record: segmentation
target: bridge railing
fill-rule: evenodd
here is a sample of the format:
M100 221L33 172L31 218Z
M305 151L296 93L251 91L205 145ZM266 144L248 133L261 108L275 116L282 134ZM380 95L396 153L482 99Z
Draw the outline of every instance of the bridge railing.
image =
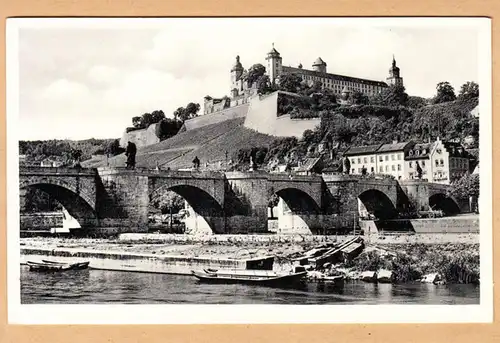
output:
M65 167L53 167L31 166L19 166L19 175L28 174L42 174L44 175L53 174L55 175L62 174L69 175L67 174L82 175L96 175L96 169L92 168Z

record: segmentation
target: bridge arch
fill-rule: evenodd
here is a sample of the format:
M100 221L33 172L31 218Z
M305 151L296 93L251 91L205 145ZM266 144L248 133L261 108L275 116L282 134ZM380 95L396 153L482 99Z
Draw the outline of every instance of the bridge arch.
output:
M442 210L445 216L460 214L460 208L457 202L453 198L448 196L444 193L435 193L429 197L429 205L430 209L435 210Z
M275 194L279 196L280 200L278 204L280 208L276 211L278 220L278 229L282 232L309 234L318 234L323 227L320 216L321 212L320 204L308 193L301 189L290 187L285 187L275 190L271 189L271 195Z
M224 233L224 216L223 205L216 198L200 187L187 184L178 184L170 185L166 184L153 190L150 195L150 202L164 192L171 191L182 197L194 211L196 218L188 218L188 220L195 229L196 230L206 230L209 228L211 232L218 234Z
M376 218L379 219L389 219L397 217L397 211L395 206L391 199L383 192L377 189L372 189L365 190L358 195L359 200L363 206L361 206L364 211L365 210Z
M66 182L61 179L57 179L42 178L42 179L33 181L27 180L20 180L20 189L35 188L47 193L50 197L56 200L67 210L69 214L77 220L81 227L92 226L97 226L98 221L95 206L95 201L90 192L84 189L79 189L76 185Z

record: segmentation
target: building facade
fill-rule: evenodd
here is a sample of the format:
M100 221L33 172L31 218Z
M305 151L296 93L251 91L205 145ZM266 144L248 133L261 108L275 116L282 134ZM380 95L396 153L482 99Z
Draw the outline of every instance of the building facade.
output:
M285 74L296 74L301 76L303 80L311 84L317 81L321 82L324 88L329 88L334 93L338 95L342 95L342 93L358 91L366 95L372 96L379 93L390 85L403 85L403 80L400 76L400 69L396 65L395 59L393 57L392 65L389 71L389 76L387 79L388 84L385 82L359 78L329 73L327 71L327 64L319 57L312 63L312 69L304 69L301 63L298 67L283 66L282 62L282 58L279 52L273 46L272 50L268 53L266 58L267 64L266 70L271 82L279 82L279 76Z
M465 149L461 144L453 142L444 142L437 138L436 142L421 143L407 142L366 146L352 147L344 152L344 156L350 159L350 174L361 175L365 167L367 174L386 175L390 175L399 180L423 179L429 182L449 184L459 179L469 172L469 155Z
M361 175L364 167L367 174L388 175L392 175L398 180L404 179L405 173L405 156L408 155L410 150L414 143L412 142L394 142L390 144L384 144L356 147L352 147L344 152L344 156L348 158L350 162L351 174Z

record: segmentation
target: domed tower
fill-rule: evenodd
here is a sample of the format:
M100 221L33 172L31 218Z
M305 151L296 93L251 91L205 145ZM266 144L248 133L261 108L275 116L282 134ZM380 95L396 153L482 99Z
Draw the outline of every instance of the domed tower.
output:
M389 70L389 77L386 79L388 84L391 85L403 86L403 78L400 77L400 68L396 66L396 61L393 54L392 66Z
M322 57L318 57L313 64L312 67L313 70L316 71L320 72L325 73L327 72L327 68L326 70L327 64L320 58Z
M274 44L273 42L271 51L269 51L266 58L267 64L267 73L272 84L273 83L275 82L277 77L281 74L282 70L282 59L279 52L274 48Z
M234 93L234 89L240 90L241 88L239 84L241 82L239 82L243 73L244 69L241 63L240 62L240 57L236 55L236 61L231 70L231 92Z

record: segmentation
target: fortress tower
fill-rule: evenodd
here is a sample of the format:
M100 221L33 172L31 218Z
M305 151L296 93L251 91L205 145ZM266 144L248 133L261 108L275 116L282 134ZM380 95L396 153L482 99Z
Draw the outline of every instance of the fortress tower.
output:
M393 54L393 59L391 68L389 70L389 77L386 79L388 84L391 85L403 86L403 78L400 77L400 68L396 66L396 61Z
M271 82L274 83L276 79L282 72L282 59L279 52L274 48L274 44L273 42L271 52L268 52L266 59L267 63L266 70L268 75Z
M315 61L312 66L313 69L311 70L323 73L326 73L327 71L326 66L327 68L327 64L320 58L322 57L318 57Z
M244 70L244 69L240 61L240 57L236 55L236 61L232 68L231 69L231 93L233 97L238 95L243 89L242 88L242 83L241 81Z

